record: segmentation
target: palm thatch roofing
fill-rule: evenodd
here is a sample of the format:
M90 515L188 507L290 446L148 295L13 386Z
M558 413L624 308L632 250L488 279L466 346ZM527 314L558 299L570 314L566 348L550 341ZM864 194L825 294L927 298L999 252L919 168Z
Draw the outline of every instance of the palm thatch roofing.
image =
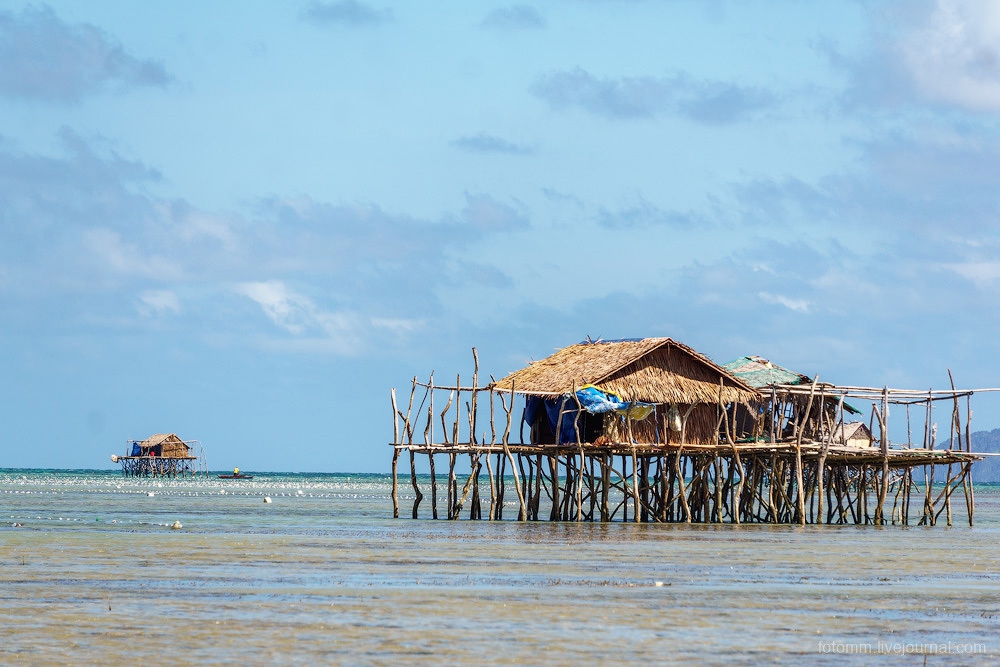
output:
M753 355L741 357L725 364L721 367L751 387L759 390L762 394L766 395L765 389L780 385L809 385L814 381L809 376L786 369L760 356ZM845 402L844 407L847 411L856 414L861 414L860 410ZM834 387L829 383L817 383L817 387Z
M666 337L607 341L586 341L560 349L555 353L490 384L493 390L541 396L556 396L565 394L588 383L618 394L623 400L667 404L725 403L751 403L760 399L758 392L692 348Z
M723 368L752 387L757 388L762 388L774 385L809 385L812 381L808 376L788 370L762 357L755 356L745 356L723 365Z
M149 451L153 450L157 447L160 447L161 456L166 457L190 457L190 446L173 433L167 434L156 434L151 436L142 442L138 443L144 455L148 455Z

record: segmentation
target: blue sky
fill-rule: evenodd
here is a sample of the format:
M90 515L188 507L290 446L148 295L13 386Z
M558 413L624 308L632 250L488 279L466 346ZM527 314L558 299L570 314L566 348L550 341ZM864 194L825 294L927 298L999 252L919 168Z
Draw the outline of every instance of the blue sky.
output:
M997 293L1000 281L1000 3L979 1L822 3L606 1L394 3L347 1L0 4L0 467L105 467L127 440L169 430L204 443L211 467L303 471L387 471L391 430L389 390L415 375L471 373L471 347L478 347L483 373L498 377L567 344L589 337L671 336L722 362L750 353L837 384L946 389L948 367L961 387L1000 387ZM1000 427L1000 407L986 395L975 403L974 429Z

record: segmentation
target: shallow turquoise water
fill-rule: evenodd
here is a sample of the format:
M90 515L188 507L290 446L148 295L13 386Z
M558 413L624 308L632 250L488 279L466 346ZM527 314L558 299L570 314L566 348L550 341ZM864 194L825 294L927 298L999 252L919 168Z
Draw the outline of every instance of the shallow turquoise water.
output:
M1000 489L978 487L976 527L739 526L453 522L391 518L390 479L380 475L256 475L253 481L124 479L115 472L2 470L0 484L0 664L467 664L694 663L698 664L833 663L996 664L1000 652Z

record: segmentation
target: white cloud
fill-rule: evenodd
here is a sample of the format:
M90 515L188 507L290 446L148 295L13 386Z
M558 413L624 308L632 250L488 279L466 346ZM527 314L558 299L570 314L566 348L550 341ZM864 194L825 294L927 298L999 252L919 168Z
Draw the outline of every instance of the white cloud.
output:
M758 297L764 302L783 306L796 312L807 313L811 310L811 304L808 300L802 299L797 299L778 294L774 294L767 292L759 292Z
M302 352L356 355L371 347L375 340L406 338L425 325L420 319L373 317L350 309L330 310L323 309L308 297L295 291L279 280L266 281L241 283L234 288L236 292L251 299L258 304L273 324L292 335L294 339L281 341L268 340L264 344Z
M211 214L194 208L178 213L168 210L167 205L161 204L156 207L164 218L172 216L177 218L179 237L183 240L189 242L195 242L202 239L211 239L217 241L225 248L232 250L238 245L238 239L232 227L230 220L223 216Z
M84 232L84 245L94 256L95 261L91 266L110 268L116 273L125 274L138 278L145 278L163 281L178 280L184 275L178 264L164 257L151 254L145 254L134 244L124 241L120 233L106 228L95 228Z
M148 290L139 295L140 304L139 309L140 313L146 316L153 316L167 314L179 314L181 311L181 306L179 298L173 291L167 290Z
M925 23L902 38L896 46L902 62L912 78L919 92L931 100L955 105L975 111L1000 111L1000 3L978 0L938 0L931 12L927 13Z
M996 261L968 261L970 262L946 264L942 265L942 268L949 270L972 282L979 288L984 289L995 286L1000 280L1000 262Z
M233 335L289 350L313 350L321 354L352 354L377 346L409 346L414 333L452 307L441 293L458 283L471 286L509 284L510 279L491 262L477 259L471 272L458 258L487 239L530 231L527 208L516 199L480 193L466 194L459 209L431 219L390 212L370 203L327 203L305 196L262 199L247 215L232 210L206 211L182 199L163 199L145 187L157 175L140 162L131 162L66 130L59 135L66 155L51 156L24 153L0 142L0 294L26 304L23 317L41 319L48 309L59 312L67 326L92 318L109 328L136 324L121 315L128 312L193 336Z
M418 319L392 318L372 318L371 323L373 326L397 335L404 335L416 332L424 327L425 321Z
M310 299L296 293L287 287L280 281L245 282L237 286L236 291L258 303L274 324L293 334L303 334L307 328L314 327L317 323L316 308Z
M275 325L293 335L297 339L287 346L293 349L313 351L330 351L341 354L355 354L364 349L373 328L363 315L348 310L332 311L323 310L310 298L294 291L280 280L242 283L236 286L236 292L254 300Z

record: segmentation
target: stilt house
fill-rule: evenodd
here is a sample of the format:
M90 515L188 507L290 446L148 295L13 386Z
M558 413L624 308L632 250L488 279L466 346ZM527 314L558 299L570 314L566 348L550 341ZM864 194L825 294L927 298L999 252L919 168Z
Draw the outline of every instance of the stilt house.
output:
M447 457L445 516L457 520L468 502L471 519L502 520L508 488L517 494L519 520L605 521L911 524L911 498L920 525L934 525L940 515L952 524L952 495L963 493L969 524L973 524L974 498L969 470L982 457L970 450L971 389L938 391L834 386L782 368L760 357L743 357L723 367L671 338L586 341L569 346L485 386L479 384L479 362L474 347L471 383L441 384L412 377L408 400L399 404L395 388L391 392L393 423L393 516L400 516L399 465L401 454L408 453L414 519L425 496L417 470L417 456L428 457L430 516L439 519L437 457ZM910 435L910 406L923 406L923 446L893 444L888 437L890 405L904 406ZM947 450L936 449L934 405L938 401L951 411ZM870 403L878 441L862 423L845 421L844 413L857 413L844 399ZM468 457L469 477L461 485L456 468L460 457ZM965 424L961 422L960 399L965 399Z
M123 476L167 476L171 477L183 474L194 474L198 461L204 459L204 451L196 452L195 446L201 449L199 441L184 441L174 433L154 434L145 440L127 440L127 454L123 456L113 454L111 458L112 462L121 464Z

